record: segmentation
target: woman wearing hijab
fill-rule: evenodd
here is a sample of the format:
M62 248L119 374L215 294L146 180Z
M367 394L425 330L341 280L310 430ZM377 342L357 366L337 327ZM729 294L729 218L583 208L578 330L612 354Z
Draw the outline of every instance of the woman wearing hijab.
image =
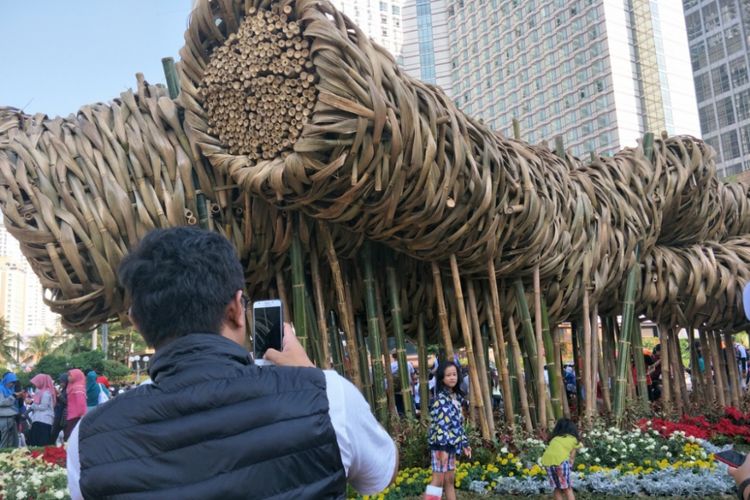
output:
M29 436L29 446L46 446L51 444L51 433L54 416L54 409L56 402L56 394L52 378L46 374L38 374L30 380L36 390L30 403L31 417L32 424Z
M51 435L51 438L54 442L65 427L66 423L67 403L67 394L66 390L68 383L68 373L66 372L59 375L58 382L60 386L60 390L54 410L54 417Z
M66 423L64 431L64 439L67 440L78 422L86 413L87 409L86 390L86 379L82 371L78 369L71 369L68 373L68 384L66 389L67 397L67 412Z
M16 419L18 412L18 407L17 403L18 395L14 390L17 379L16 375L11 372L6 372L0 383L0 448L14 448L18 447L18 429Z
M87 408L89 411L99 405L102 392L108 391L102 384L97 381L98 376L94 370L87 372L86 380Z

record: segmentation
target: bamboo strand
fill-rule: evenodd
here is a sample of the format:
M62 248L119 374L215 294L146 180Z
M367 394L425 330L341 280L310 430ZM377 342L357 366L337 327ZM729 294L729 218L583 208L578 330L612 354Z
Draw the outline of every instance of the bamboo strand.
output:
M722 361L720 340L717 337L715 331L711 330L706 333L708 333L709 343L714 366L714 375L716 379L717 392L719 401L721 408L726 407L729 401L729 394L727 389L727 385L725 365Z
M494 420L492 412L492 402L491 391L488 378L488 369L485 357L486 353L482 337L482 333L479 321L478 311L475 288L473 280L468 279L466 283L468 297L469 311L469 315L471 319L471 325L474 336L474 344L476 348L474 355L477 368L479 374L480 392L483 402L481 407L484 412L484 417L487 423L490 440L495 436L495 429Z
M449 359L453 359L454 352L449 325L448 323L444 292L440 270L438 264L435 262L431 262L433 279L438 311L438 315L440 330L444 345L446 356Z
M393 374L391 367L391 355L388 348L388 332L384 315L384 307L382 299L383 292L381 287L381 283L376 274L374 281L375 285L375 296L378 321L381 333L381 350L383 354L383 360L385 368L386 389L386 393L390 415L394 416L398 415L395 396L395 384Z
M573 364L576 380L576 413L579 417L583 410L581 403L583 400L583 394L584 390L583 386L582 367L583 358L580 353L579 330L577 323L572 321L571 324L571 341L573 352Z
M526 389L526 384L523 382L524 376L522 369L521 352L516 334L515 323L511 315L508 321L510 343L512 352L513 362L518 382L517 384L519 395L519 400L524 424L527 432L532 432L533 428L528 397Z
M277 291L280 299L282 303L283 315L285 321L289 321L292 317L290 313L289 302L288 297L286 291L285 282L283 273L280 269L276 274L276 281Z
M640 323L637 319L633 323L632 341L633 339L633 355L636 372L636 380L638 392L638 396L643 409L647 409L649 405L648 392L648 388L646 378L646 374L645 361L643 352L642 335Z
M592 411L592 419L598 415L598 383L599 379L598 372L600 355L599 357L599 335L598 312L598 304L593 304L590 315L591 333L591 354L592 358L590 364L591 371L592 401L591 405Z
M627 373L630 372L630 349L631 343L630 339L633 329L635 309L635 295L638 284L639 268L638 262L640 253L637 246L635 264L629 271L626 283L625 299L623 303L623 325L620 337L618 357L618 367L617 379L615 385L615 395L614 404L615 418L619 426L625 406L625 395L627 388Z
M562 369L559 363L559 343L556 351L550 328L548 311L545 303L541 303L542 321L542 331L544 343L544 349L547 366L547 372L549 377L551 397L552 414L556 421L563 417L562 394L563 394L562 383ZM557 357L554 353L557 352Z
M303 348L307 349L308 332L307 331L307 318L305 302L305 274L303 262L301 242L299 236L299 218L298 223L292 231L292 242L290 252L292 272L292 283L293 313L295 329L295 333Z
M739 409L741 406L740 379L739 368L732 335L728 332L724 332L724 338L726 357L728 362L729 372L729 377L731 377L730 390L731 392L732 406Z
M487 297L487 291L485 291L485 304L491 309L491 313L487 315L489 324L496 366L498 370L502 392L506 424L511 431L514 429L514 409L510 378L508 370L507 357L504 334L502 326L502 317L499 304L499 295L495 275L494 262L489 261L488 269L489 301Z
M538 377L536 373L538 364L535 335L524 287L522 280L516 279L514 283L517 307L522 320L521 324L524 337L524 356L529 361L525 363L528 379L531 383L531 391L535 396L530 399L535 403L537 413L536 417L539 422L546 422L546 414L545 394L544 385L539 386L538 381ZM540 419L541 415L545 417L544 419Z
M562 358L561 339L562 331L557 325L554 330L551 332L553 337L553 349L555 361L559 364L560 368L558 371L559 378L558 379L558 383L560 387L559 391L562 402L563 417L567 418L571 418L570 408L567 395L567 391L564 385L562 367L564 366Z
M545 425L547 421L547 389L544 375L545 355L543 336L541 291L540 274L539 265L535 265L533 273L534 311L535 315L534 320L535 338L537 355L536 360L536 369L538 393L540 399L538 403L539 409L539 419L540 425Z
M428 383L427 348L425 335L424 314L420 313L418 318L417 329L418 352L419 358L418 374L419 378L420 414L420 420L424 423L429 422L430 416L429 407L430 409L429 385Z
M380 329L376 307L375 290L375 281L372 264L372 252L370 243L366 241L362 248L363 281L369 336L372 340L372 350L373 380L375 400L375 410L379 421L383 426L388 425L388 416L387 401L383 385L385 378L380 337Z
M672 333L669 327L664 325L659 327L661 349L660 350L661 361L662 389L662 402L663 410L666 415L671 415L672 411L672 405L670 371L670 358L669 339Z
M592 332L591 317L589 299L589 285L585 285L583 297L582 315L584 350L584 375L583 373L585 388L585 412L584 414L587 427L591 425L594 417L595 403L596 399L594 385L595 387L595 381L592 374Z
M325 309L322 284L319 267L319 262L317 256L311 255L310 260L311 278L313 286L313 293L315 300L316 312L316 316L318 324L319 334L319 343L323 364L320 365L321 369L326 369L330 368L331 358L328 335L327 333Z
M338 331L338 327L334 311L330 309L328 316L328 325L329 337L331 344L331 351L333 359L333 364L334 368L341 376L345 375L344 371L342 351L340 340L340 335Z
M705 386L707 390L707 394L711 405L715 404L720 401L717 389L718 385L717 386L718 381L714 379L712 370L713 364L713 358L712 353L707 336L707 332L703 329L699 329L699 341L701 345L702 353L704 359L704 363L706 378L706 382Z
M355 319L355 330L357 335L358 345L358 351L360 362L363 389L363 393L372 408L374 404L373 385L371 377L371 372L369 368L368 355L368 349L364 334L364 329L361 316L357 316Z

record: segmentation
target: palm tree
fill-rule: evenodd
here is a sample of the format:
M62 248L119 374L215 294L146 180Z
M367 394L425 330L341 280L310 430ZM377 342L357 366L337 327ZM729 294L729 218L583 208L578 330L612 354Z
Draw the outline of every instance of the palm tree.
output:
M52 353L58 343L58 338L47 332L31 338L25 353L30 355L37 361L48 354Z
M0 358L7 364L16 362L17 351L16 347L17 335L10 331L7 327L7 323L5 317L0 317Z

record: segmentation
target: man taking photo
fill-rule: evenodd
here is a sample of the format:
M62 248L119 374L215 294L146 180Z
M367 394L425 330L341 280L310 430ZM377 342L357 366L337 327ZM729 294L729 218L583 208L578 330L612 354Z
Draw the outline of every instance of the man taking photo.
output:
M246 307L242 267L229 241L215 233L183 227L152 231L121 263L117 276L131 300L130 319L155 352L148 372L154 383L123 394L87 413L70 437L68 452L68 480L72 499L121 498L125 499L344 498L347 481L364 495L379 492L389 485L397 470L397 453L393 440L377 422L357 388L336 373L315 368L287 324L281 353L270 349L264 357L277 366L256 366L245 347Z

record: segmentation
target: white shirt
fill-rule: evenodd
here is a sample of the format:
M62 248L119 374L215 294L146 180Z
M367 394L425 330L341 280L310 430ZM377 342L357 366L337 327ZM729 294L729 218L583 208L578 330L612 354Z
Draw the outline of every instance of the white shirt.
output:
M747 351L744 345L740 343L736 344L740 359L746 359L747 357Z
M372 495L385 489L390 483L397 465L397 451L393 440L374 417L367 402L357 388L350 382L332 370L324 370L326 381L326 391L329 404L329 414L336 436L343 464L348 481L361 495ZM73 500L83 500L80 488L79 427L77 424L68 441L67 452L67 466L69 490Z
M30 406L31 412L31 421L52 425L54 420L54 409L51 394L46 390L42 395L39 404L33 403Z

